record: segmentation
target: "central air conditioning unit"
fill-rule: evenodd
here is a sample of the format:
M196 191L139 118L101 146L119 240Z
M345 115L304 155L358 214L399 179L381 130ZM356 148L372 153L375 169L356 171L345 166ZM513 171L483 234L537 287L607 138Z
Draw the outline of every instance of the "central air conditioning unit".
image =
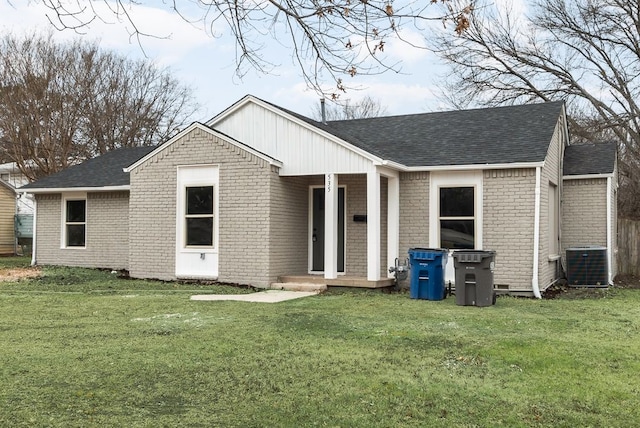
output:
M607 247L576 247L566 249L567 271L567 278L569 287L608 287L608 274L607 251Z

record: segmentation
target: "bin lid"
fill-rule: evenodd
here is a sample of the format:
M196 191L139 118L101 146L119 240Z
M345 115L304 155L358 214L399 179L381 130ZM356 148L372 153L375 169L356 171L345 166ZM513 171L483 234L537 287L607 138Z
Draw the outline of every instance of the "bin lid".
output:
M459 262L468 263L481 263L484 259L489 258L494 258L496 253L495 251L489 250L457 250L452 253L453 258Z

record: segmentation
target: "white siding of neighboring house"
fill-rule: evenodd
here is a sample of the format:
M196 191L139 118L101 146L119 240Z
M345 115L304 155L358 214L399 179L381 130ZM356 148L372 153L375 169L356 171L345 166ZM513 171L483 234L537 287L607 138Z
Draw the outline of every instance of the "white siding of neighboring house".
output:
M17 189L20 187L29 183L29 181L26 176L24 176L17 167L15 162L0 164L0 179L2 179ZM34 208L33 196L17 192L16 195L16 214L33 214Z

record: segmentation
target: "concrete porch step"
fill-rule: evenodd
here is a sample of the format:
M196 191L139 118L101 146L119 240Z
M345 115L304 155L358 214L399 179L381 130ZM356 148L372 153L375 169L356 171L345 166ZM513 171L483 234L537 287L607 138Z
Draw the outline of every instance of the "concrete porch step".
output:
M269 289L292 291L322 292L327 290L327 285L322 283L295 282L279 282L277 283L272 283Z

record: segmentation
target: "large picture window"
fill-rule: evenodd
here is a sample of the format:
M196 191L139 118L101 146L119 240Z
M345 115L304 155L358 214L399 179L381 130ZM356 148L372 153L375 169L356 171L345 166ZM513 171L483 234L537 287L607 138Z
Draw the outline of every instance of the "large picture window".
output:
M86 200L73 200L67 199L65 202L65 247L85 247L86 241Z
M475 249L475 187L441 187L439 190L439 213L440 235L440 247L448 249Z
M187 187L186 190L185 234L186 238L186 246L213 246L214 238L213 234L214 228L214 197L213 186L199 186L195 187Z

